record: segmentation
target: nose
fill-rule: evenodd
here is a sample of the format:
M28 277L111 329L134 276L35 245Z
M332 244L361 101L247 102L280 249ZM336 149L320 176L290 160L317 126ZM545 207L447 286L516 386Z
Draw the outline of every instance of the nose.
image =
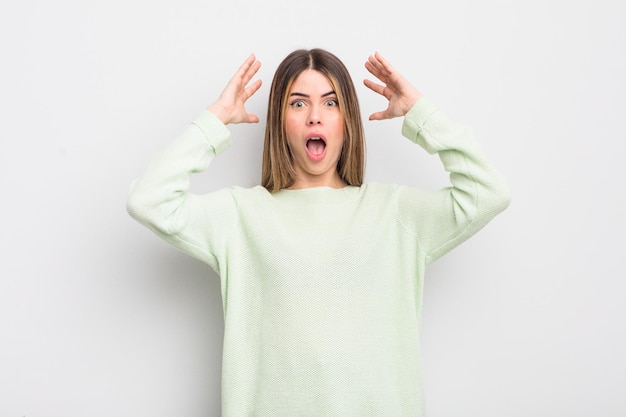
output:
M321 124L321 118L319 114L319 110L318 108L314 106L309 113L308 117L307 122L308 125L312 125Z

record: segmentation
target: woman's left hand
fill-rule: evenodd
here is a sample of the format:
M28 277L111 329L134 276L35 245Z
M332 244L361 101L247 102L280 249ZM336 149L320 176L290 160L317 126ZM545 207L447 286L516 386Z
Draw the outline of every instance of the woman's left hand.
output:
M389 100L388 106L385 110L371 114L368 120L381 120L404 116L421 96L421 93L399 73L377 52L370 56L365 64L366 69L385 85L382 85L367 79L364 80L364 84L373 91L383 96Z

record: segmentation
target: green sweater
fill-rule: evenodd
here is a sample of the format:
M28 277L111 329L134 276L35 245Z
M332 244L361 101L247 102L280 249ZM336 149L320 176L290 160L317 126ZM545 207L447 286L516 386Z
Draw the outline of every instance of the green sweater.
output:
M175 247L209 264L220 276L225 321L222 378L222 411L224 416L423 416L424 411L419 334L425 266L470 237L510 203L505 180L490 166L474 140L470 129L451 123L427 98L421 98L406 115L402 130L403 135L439 157L450 174L451 187L432 192L398 185L369 184L335 189L325 187L270 193L261 186L246 188L234 187L202 195L189 193L190 175L205 169L230 143L230 131L213 115L205 110L177 139L150 163L144 174L132 184L127 204L129 213Z

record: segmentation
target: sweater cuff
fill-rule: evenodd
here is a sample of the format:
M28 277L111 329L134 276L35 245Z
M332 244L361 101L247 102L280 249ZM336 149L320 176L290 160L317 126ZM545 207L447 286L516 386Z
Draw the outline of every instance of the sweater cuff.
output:
M227 127L223 124L219 118L209 111L205 110L191 123L198 127L206 139L209 145L213 148L215 155L219 155L231 145L231 134Z
M431 101L428 97L422 96L410 109L405 116L402 128L402 134L408 139L424 148L428 153L432 154L436 153L439 149L433 146L426 138L423 131L426 124L433 114L437 112L438 108Z

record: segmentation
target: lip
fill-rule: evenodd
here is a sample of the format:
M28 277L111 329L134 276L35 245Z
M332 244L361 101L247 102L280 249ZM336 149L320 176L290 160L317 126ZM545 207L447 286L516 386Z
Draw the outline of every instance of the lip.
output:
M314 162L318 162L324 159L327 149L327 139L323 134L315 132L310 132L306 137L304 142L307 155L310 160ZM320 153L312 153L307 145L308 141L313 138L317 138L321 139L324 143L324 150Z
M312 138L318 138L323 139L326 144L327 140L324 134L317 132L312 132L306 135L305 142L311 139Z

